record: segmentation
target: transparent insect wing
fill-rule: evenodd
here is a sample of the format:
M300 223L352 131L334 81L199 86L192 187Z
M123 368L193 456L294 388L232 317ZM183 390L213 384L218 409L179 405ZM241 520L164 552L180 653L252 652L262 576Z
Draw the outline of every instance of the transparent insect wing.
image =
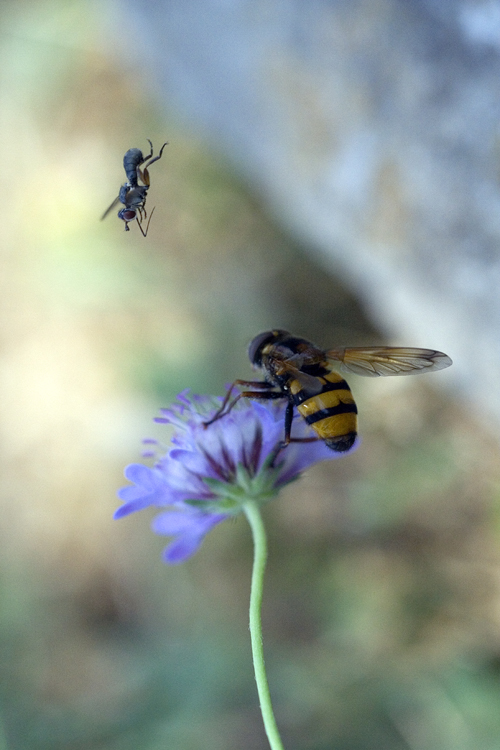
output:
M118 200L125 205L127 204L127 194L129 190L129 188L128 184L125 184L121 186L118 197Z
M147 186L137 186L130 189L126 191L126 195L122 201L126 206L138 206L145 203L147 195Z
M415 374L441 370L447 368L452 364L452 360L442 352L434 350L406 347L354 347L352 348L330 350L326 352L326 357L334 362L340 370L368 377L389 376L398 376Z
M288 372L293 378L299 382L302 387L310 396L321 392L323 385L319 378L304 372L297 367L290 361L282 361L276 368L276 373L280 375Z
M101 221L105 219L108 215L115 207L119 203L124 201L121 201L120 195L114 199L114 200L101 217Z

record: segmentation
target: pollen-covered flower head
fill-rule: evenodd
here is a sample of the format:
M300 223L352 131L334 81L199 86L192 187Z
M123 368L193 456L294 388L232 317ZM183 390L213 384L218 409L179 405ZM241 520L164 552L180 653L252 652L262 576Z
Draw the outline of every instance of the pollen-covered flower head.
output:
M245 501L252 499L262 503L276 495L280 488L297 478L303 470L317 462L345 455L333 452L321 441L301 443L292 442L276 456L277 449L284 435L285 404L264 404L245 399L240 400L229 413L209 425L205 425L221 406L222 399L217 397L190 395L185 390L170 408L161 410L162 416L154 421L172 425L175 429L170 449L158 458L153 468L138 463L130 465L125 469L125 477L135 484L121 489L118 494L124 503L115 513L116 519L149 506L165 507L170 509L155 517L152 526L155 533L175 537L163 554L167 563L181 563L196 551L207 533L220 522L239 513ZM293 421L293 437L311 437L311 431L301 417Z

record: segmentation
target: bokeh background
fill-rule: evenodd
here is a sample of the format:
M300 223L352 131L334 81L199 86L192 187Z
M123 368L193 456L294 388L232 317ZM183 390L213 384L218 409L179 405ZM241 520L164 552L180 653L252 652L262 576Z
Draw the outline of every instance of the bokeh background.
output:
M198 1L4 0L0 9L0 161L3 179L0 239L0 563L0 746L14 750L222 750L267 748L253 678L247 620L252 543L243 519L217 527L191 562L169 569L159 561L164 541L149 532L150 512L113 522L125 464L139 460L142 437L167 437L151 420L181 389L221 394L227 381L251 376L245 345L259 331L282 326L323 346L396 344L441 348L455 360L453 369L424 378L350 379L360 413L361 448L352 456L318 466L265 509L271 549L264 604L265 651L277 718L287 750L495 750L500 748L499 319L498 315L500 3L388 0L373 2ZM157 149L168 140L162 160L152 166L148 208L157 207L146 239L111 216L98 220L123 183L122 156L131 146L146 149L149 137Z

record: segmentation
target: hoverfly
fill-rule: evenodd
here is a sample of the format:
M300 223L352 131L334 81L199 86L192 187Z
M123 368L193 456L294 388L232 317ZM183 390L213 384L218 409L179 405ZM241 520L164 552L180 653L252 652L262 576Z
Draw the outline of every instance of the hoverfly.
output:
M148 139L150 146L150 153L145 157L141 150L136 148L129 149L124 156L123 163L127 181L120 189L119 194L101 217L102 221L119 202L125 205L116 215L125 222L125 231L129 231L128 223L135 219L144 237L146 237L154 208L151 212L145 232L141 223L148 217L145 207L147 192L150 186L150 178L148 169L152 164L160 159L167 143L163 144L158 155L152 159L153 149L152 142Z
M263 373L264 379L260 381L235 380L229 389L220 408L206 426L225 416L241 398L262 399L282 399L287 401L285 414L284 439L277 451L287 446L291 442L309 442L322 439L328 447L337 452L348 451L355 442L357 431L357 408L349 386L342 376L334 368L359 375L374 377L379 376L406 375L435 371L448 368L453 362L445 353L430 349L386 347L359 347L322 350L305 339L294 336L286 331L277 329L259 334L250 343L248 353L252 365ZM292 422L295 408L316 433L315 437L291 437ZM231 400L231 395L235 386L245 386L260 390L244 390Z

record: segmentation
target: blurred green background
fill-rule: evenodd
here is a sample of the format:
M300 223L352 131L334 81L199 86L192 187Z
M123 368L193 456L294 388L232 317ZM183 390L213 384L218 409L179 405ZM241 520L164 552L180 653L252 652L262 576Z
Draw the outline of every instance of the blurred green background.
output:
M3 187L0 251L1 531L0 685L4 748L16 750L161 750L266 749L251 663L247 616L252 549L244 519L216 528L194 559L169 569L159 561L164 541L149 532L150 512L115 523L112 518L124 465L139 459L141 437L165 437L152 418L186 386L200 393L222 393L226 382L251 375L245 345L259 331L280 325L325 346L389 343L363 312L363 303L321 268L308 248L282 233L267 217L265 199L251 193L224 160L154 106L149 81L114 57L105 33L114 7L104 2L4 2L0 12L0 147ZM439 390L439 377L350 381L360 409L361 448L354 456L316 467L265 510L271 545L264 605L265 651L278 723L288 750L486 750L500 748L500 593L498 444L454 397ZM167 139L163 159L152 167L148 209L157 206L146 241L133 225L127 235L114 215L98 222L123 181L122 158L128 147L147 148L146 137L158 148Z

